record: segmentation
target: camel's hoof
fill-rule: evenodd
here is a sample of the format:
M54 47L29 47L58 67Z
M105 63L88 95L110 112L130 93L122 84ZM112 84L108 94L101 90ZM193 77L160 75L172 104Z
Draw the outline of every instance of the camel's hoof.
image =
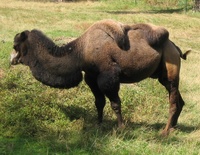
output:
M169 131L163 130L161 133L162 138L163 137L167 137L169 135Z
M171 129L167 130L164 129L161 134L163 137L167 137L168 135L174 131L175 131L175 128L169 128Z
M118 128L121 130L125 129L125 127L126 127L124 123L120 124L122 125L118 125Z

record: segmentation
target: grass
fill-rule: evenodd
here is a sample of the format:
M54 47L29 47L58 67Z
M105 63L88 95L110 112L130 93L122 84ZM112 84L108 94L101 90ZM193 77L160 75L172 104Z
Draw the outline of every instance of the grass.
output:
M189 154L196 155L200 154L200 119L199 121L200 101L200 80L199 66L200 32L199 28L200 22L200 14L189 10L186 14L180 2L173 6L172 9L161 4L152 6L140 1L136 4L131 1L117 1L111 0L107 1L70 3L28 2L13 0L0 0L0 7L0 104L0 154L13 154L17 155L26 154L67 154L74 155L81 154L85 155L94 154L120 154L124 155L133 154L165 155L178 154ZM60 44L64 42L65 38L77 37L83 33L90 25L99 20L109 18L125 23L137 23L141 22L150 23L166 27L170 33L170 38L184 51L191 49L192 53L188 57L188 61L182 61L180 88L181 92L186 104L180 117L178 129L168 137L164 138L159 135L167 120L168 114L168 97L166 91L156 80L148 79L136 84L126 85L121 86L120 94L122 102L122 109L124 118L126 122L126 127L123 131L118 129L115 115L111 109L108 100L104 114L104 121L101 127L96 125L96 110L94 104L94 98L87 85L83 81L78 87L67 90L61 90L48 87L43 85L35 80L30 73L29 68L21 65L13 67L9 67L9 57L13 44L13 38L15 34L27 29L29 30L35 28L42 30L47 35Z

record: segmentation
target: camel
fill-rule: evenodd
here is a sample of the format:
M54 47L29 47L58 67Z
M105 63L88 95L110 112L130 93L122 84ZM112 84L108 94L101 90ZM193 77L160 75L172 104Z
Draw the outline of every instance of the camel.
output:
M179 75L181 63L180 58L185 59L190 51L188 51L183 54L178 46L175 45L169 38L169 33L165 28L149 24L139 24L127 25L111 20L103 20L95 23L91 26L78 38L62 46L57 46L51 39L47 37L40 31L35 29L30 31L26 30L17 34L14 38L14 51L11 55L11 65L23 64L29 66L33 76L39 81L46 85L57 88L70 89L68 88L76 87L82 80L84 71L84 80L91 90L95 98L95 103L98 115L98 122L102 124L103 116L103 111L105 104L105 96L110 100L111 106L117 117L118 124L119 128L124 126L121 110L121 101L118 93L120 89L120 83L133 83L138 82L149 77L156 79L166 88L169 94L169 101L170 105L169 110L169 116L168 121L162 133L163 135L167 135L175 128L184 103L181 95L179 91Z

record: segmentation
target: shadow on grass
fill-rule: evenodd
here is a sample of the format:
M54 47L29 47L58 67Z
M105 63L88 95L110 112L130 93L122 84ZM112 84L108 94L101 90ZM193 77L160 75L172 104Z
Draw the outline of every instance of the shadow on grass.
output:
M70 121L77 120L75 119L80 119L82 117L87 117L85 116L89 117L93 117L89 115L92 115L85 109L75 105L68 106L60 105L57 107L59 107L61 111L65 114L66 117L70 119Z
M99 125L97 119L97 111L95 114L87 111L86 109L78 107L73 105L74 106L63 107L65 106L60 106L60 108L71 121L82 118L84 118L84 125L83 130L87 130L88 132L91 128L95 129L94 128L102 130L102 133L106 134L112 130L113 128L117 129L117 120L115 119L108 119L104 118L103 121L103 123ZM135 130L137 130L143 127L145 127L149 128L154 131L157 132L161 131L165 126L167 124L163 123L158 123L150 124L147 122L139 122L141 123L132 122L128 121L125 128L131 129L132 127L132 131ZM181 131L182 132L189 133L194 131L197 127L195 126L189 126L182 124L178 124L175 129L177 129Z
M150 124L147 122L139 122L141 123L127 121L125 129L121 130L118 129L116 120L106 118L100 126L96 123L96 116L93 111L89 111L81 107L73 105L71 106L65 106L61 105L59 108L71 122L75 121L78 119L83 118L82 128L73 128L66 131L62 129L60 130L48 129L52 131L46 132L44 136L40 134L40 136L31 137L30 135L27 137L20 136L12 138L0 138L0 154L4 155L9 154L65 154L96 154L109 153L104 150L111 141L120 140L125 142L140 139L151 140L152 138L157 140L158 143L168 143L168 141L163 140L163 138L158 136L160 132L165 125L164 123L156 123ZM178 128L182 132L189 133L194 131L198 127L192 126L188 126L183 124L179 124ZM172 141L181 141L174 135ZM32 122L26 122L31 123Z
M183 132L188 133L190 133L194 131L199 127L197 126L189 126L182 124L178 124L177 129L178 129Z

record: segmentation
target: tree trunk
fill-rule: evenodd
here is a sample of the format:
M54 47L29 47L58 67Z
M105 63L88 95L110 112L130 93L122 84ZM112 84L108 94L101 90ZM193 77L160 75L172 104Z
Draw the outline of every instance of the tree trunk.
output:
M200 11L200 0L194 0L194 11Z

